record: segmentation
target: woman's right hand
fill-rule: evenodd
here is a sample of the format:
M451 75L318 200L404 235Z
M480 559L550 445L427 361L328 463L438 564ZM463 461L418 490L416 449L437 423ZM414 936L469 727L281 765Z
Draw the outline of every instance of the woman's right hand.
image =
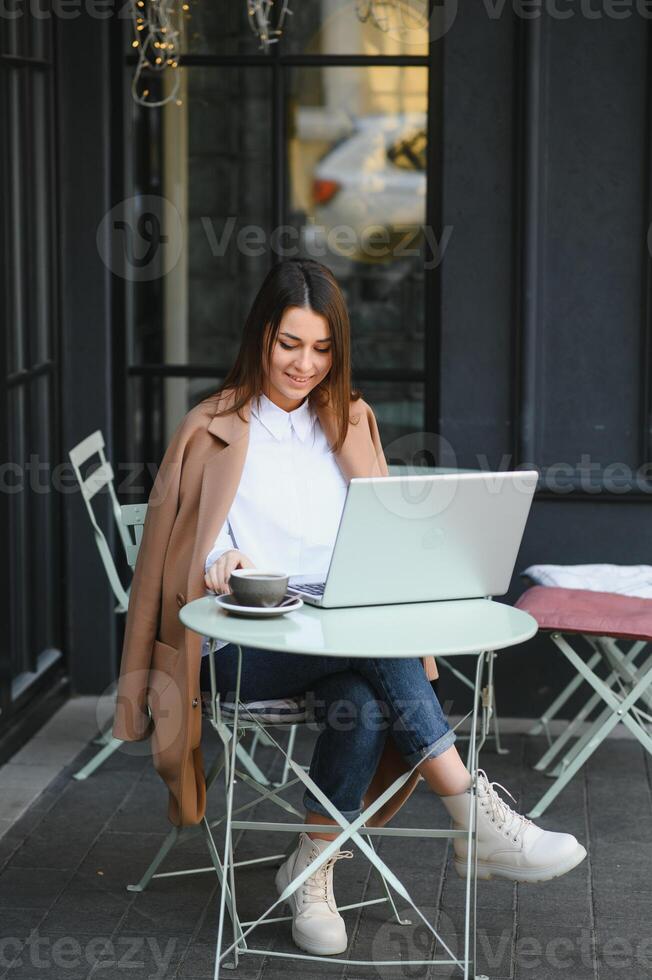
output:
M231 589L228 584L228 580L233 570L239 568L254 568L254 564L248 557L238 550L233 549L227 551L211 565L205 575L205 585L218 594L230 593Z

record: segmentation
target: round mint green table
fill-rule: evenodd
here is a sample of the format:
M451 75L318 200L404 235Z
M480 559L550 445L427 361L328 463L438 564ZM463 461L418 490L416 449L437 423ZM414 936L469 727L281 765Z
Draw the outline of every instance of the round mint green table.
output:
M457 967L464 980L487 980L476 974L477 853L475 827L477 767L479 751L487 735L493 704L493 661L496 651L524 642L538 632L537 620L523 611L489 599L426 602L333 609L322 609L306 604L297 611L269 619L249 619L224 612L212 595L189 602L178 612L182 624L203 636L232 643L238 647L238 673L234 700L235 712L229 728L216 713L215 671L219 669L219 650L210 652L213 722L223 741L227 792L224 859L219 868L221 887L214 979L218 980L222 960L232 952L237 967L239 955L250 954L316 960L323 958L250 947L246 938L320 866L347 840L354 842L381 875L387 896L377 901L390 901L399 924L411 924L399 916L390 893L390 887L409 903L416 915L449 954L449 959L354 960L329 956L326 961L362 966L431 966L437 964ZM402 776L355 821L349 822L338 812L305 772L283 752L292 770L312 791L342 829L340 835L285 890L278 900L253 922L242 923L237 915L232 832L250 829L266 832L308 829L307 825L233 820L233 799L240 706L247 713L239 698L243 646L307 655L371 658L477 655L474 692L468 766L472 773L471 804L472 819L468 830L391 827L365 827L376 808L407 780L415 768ZM413 901L405 887L369 843L371 833L411 837L468 836L465 899L464 952L459 956L453 953ZM225 907L228 903L236 940L224 951L222 947ZM477 732L480 702L482 715L480 737ZM317 825L310 830L332 830L332 826Z
M509 647L531 638L538 630L536 619L523 611L489 599L477 599L412 603L331 609L322 609L304 603L302 608L279 617L264 619L250 619L226 613L216 603L213 595L189 602L180 610L179 618L186 627L205 636L240 645L307 655L377 658L469 655Z

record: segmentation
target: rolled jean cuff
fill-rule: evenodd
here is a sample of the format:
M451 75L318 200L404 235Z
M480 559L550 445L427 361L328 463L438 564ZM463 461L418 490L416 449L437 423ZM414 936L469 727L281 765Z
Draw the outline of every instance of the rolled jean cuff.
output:
M430 758L434 758L440 755L452 746L456 740L456 734L451 728L438 739L430 745L422 749L405 756L406 762L412 767L423 761Z
M311 796L308 790L306 790L303 799L303 804L306 809L328 818L330 820L334 819L330 813L315 799ZM340 813L349 823L355 820L361 813L359 806L356 810L341 810Z

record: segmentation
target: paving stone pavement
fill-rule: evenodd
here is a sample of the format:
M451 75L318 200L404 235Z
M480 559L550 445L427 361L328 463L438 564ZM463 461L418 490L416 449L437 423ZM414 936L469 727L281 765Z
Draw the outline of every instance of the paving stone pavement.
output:
M171 827L166 819L167 791L142 750L117 752L84 783L70 777L97 749L90 745L62 771L0 839L0 980L132 980L212 978L219 889L212 873L154 880L144 893L127 891L126 885L137 881ZM478 971L495 980L604 980L652 978L652 774L643 750L635 740L608 740L539 822L543 827L573 832L588 846L589 858L569 875L545 884L525 886L499 881L478 883ZM450 841L422 842L385 838L377 846L421 907L431 915L444 942L459 951L465 887L450 865ZM445 955L423 925L401 926L389 917L386 903L344 913L350 940L349 956L357 959L422 958ZM223 970L221 977L273 980L292 978L424 978L462 975L449 967L362 967L251 955L243 958L236 970ZM541 739L511 734L504 739L510 754L499 757L488 747L480 760L490 778L507 786L523 812L539 798L548 781L530 767L544 748ZM358 852L354 860L338 862L334 873L339 905L382 896L382 884ZM238 872L238 905L242 918L253 918L267 906L273 893L274 867L256 865ZM440 801L422 784L395 819L395 824L448 826ZM209 859L200 833L189 833L168 856L163 870L208 866ZM292 837L249 833L237 842L237 859L244 860L284 850ZM275 952L294 952L287 922L263 926L266 945ZM307 763L315 735L305 730L297 740L297 758ZM266 747L257 756L263 768L280 774L280 763ZM253 811L258 819L279 815L273 805L263 801ZM207 764L217 748L209 730L203 743ZM220 795L216 786L208 806L211 817L220 813ZM239 800L254 800L251 791L239 784ZM399 899L399 912L411 915ZM299 804L300 791L288 796Z

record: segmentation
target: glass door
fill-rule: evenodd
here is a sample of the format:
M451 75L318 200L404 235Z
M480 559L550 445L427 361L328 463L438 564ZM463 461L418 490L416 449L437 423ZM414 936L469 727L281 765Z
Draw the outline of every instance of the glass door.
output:
M53 44L54 17L31 17L25 8L17 7L20 16L0 19L0 176L5 204L0 213L3 327L0 361L2 408L0 416L0 538L3 547L0 599L0 736L15 722L19 713L63 671L62 638L61 491L56 461L61 458L58 446L58 347L55 194L55 118Z

